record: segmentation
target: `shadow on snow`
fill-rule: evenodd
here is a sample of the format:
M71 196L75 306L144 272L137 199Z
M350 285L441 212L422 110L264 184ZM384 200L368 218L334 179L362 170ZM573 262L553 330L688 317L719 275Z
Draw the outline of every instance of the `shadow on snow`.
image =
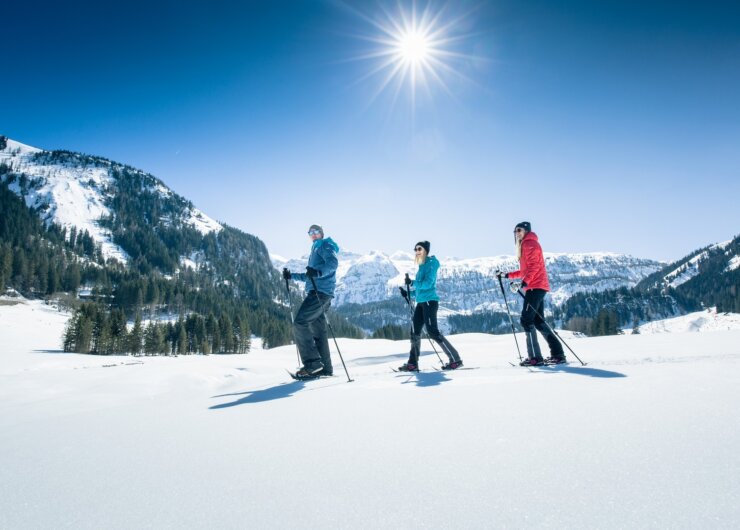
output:
M392 354L381 356L362 357L352 360L350 364L361 366L381 364L388 362L408 359L409 353L400 353L398 354ZM419 358L431 355L436 355L431 351L422 351Z
M430 372L411 372L402 374L401 377L407 377L407 380L401 384L407 384L414 382L419 387L428 387L440 385L442 383L450 380L445 373L437 371Z
M557 365L551 365L553 366L541 367L534 367L540 372L563 372L578 375L600 378L620 378L627 377L625 374L618 372L594 368L581 366Z
M289 383L283 383L279 385L259 390L213 396L213 398L236 396L244 396L236 401L215 405L208 408L212 410L227 408L244 404L257 403L285 398L289 397L305 387L305 381L294 381Z

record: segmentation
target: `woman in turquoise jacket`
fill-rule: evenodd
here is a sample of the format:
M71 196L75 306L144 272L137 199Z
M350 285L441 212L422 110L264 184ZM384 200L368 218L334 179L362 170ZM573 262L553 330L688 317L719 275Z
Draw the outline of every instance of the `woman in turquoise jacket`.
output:
M437 323L437 315L439 304L439 298L436 291L436 284L437 274L440 264L435 256L429 256L430 245L429 241L421 241L415 245L415 261L419 267L414 280L407 286L408 292L401 287L402 294L406 297L410 295L417 302L413 317L413 324L411 338L411 348L408 362L398 368L402 371L418 371L418 361L421 343L421 333L424 325L430 338L436 341L448 357L449 361L442 369L451 370L461 367L463 363L457 351L439 331Z

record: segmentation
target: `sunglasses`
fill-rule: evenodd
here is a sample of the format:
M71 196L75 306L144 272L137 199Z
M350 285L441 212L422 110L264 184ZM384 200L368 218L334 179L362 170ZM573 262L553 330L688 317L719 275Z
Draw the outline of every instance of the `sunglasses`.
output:
M419 252L423 250L425 249L422 247L416 247L413 249L417 252Z
M517 232L522 232L525 230L522 228L517 228L513 231L516 233Z
M308 231L308 235L310 236L320 234L322 233L318 230L314 230L316 229Z

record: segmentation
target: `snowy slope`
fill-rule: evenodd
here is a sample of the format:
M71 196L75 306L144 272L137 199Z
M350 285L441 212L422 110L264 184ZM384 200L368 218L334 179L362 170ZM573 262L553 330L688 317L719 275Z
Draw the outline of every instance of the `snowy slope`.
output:
M0 488L0 528L586 528L736 528L740 515L739 401L740 331L630 335L580 339L566 333L566 340L588 364L530 371L507 364L517 359L511 336L463 335L450 337L472 370L404 375L389 371L405 359L408 344L382 340L339 340L353 383L347 383L335 352L338 377L310 382L292 382L283 369L296 366L294 347L229 356L161 358L100 357L58 353L63 319L56 313L29 303L0 307ZM426 351L421 366L428 371L437 361Z
M731 240L715 244L709 247L704 251L699 253L675 269L666 273L664 277L664 284L669 287L674 288L679 286L700 274L699 266L703 260L707 258L712 251L726 248L731 242ZM728 270L733 270L737 266L732 263L737 263L738 257L736 256L728 261ZM734 258L735 262L732 261Z
M101 217L110 215L110 211L105 205L105 190L111 183L108 168L96 166L84 167L62 164L46 164L36 162L34 156L43 151L8 139L6 148L0 152L0 161L12 166L14 172L24 174L31 179L38 179L27 193L23 193L17 181L10 185L11 190L24 197L26 203L29 207L42 209L42 218L47 222L54 222L66 228L76 227L80 231L88 231L96 243L101 244L104 256L126 262L129 256L118 246L112 242L110 232L99 226L98 221Z
M27 189L22 189L17 179L10 185L10 189L23 197L28 206L39 210L41 216L48 223L53 222L67 228L76 227L78 231L88 231L96 243L101 244L104 257L126 262L129 258L126 252L113 242L110 231L99 225L100 218L110 216L112 212L106 205L112 196L114 180L112 172L119 164L100 158L69 155L63 163L53 157L53 153L31 147L7 138L5 148L0 150L0 162L10 166L14 175L24 175L31 182ZM223 229L221 225L195 208L188 208L182 221L205 234ZM154 188L164 197L171 197L174 193L159 182ZM191 266L184 257L184 265ZM52 156L44 157L45 153Z
M646 323L639 326L639 332L644 334L651 333L670 333L699 332L723 330L740 330L740 314L734 313L718 313L715 307L706 310L692 313L673 318L655 321ZM632 330L625 330L626 333Z

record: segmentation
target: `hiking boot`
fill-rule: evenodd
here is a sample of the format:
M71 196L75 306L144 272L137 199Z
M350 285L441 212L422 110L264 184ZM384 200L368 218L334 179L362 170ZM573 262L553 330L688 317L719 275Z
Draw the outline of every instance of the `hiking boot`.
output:
M550 357L544 360L545 364L549 365L566 364L567 360L563 357Z
M329 369L324 368L320 372L315 375L318 375L328 377L334 376L333 375L333 369Z
M406 363L404 364L398 368L398 371L411 372L418 372L419 370L417 365L412 363Z
M545 364L544 360L542 359L533 358L529 358L524 360L520 363L520 366L541 366Z
M452 361L447 364L442 366L442 370L454 370L458 368L463 366L463 364L462 360L458 360L460 361Z
M319 376L323 369L323 365L318 365L310 370L305 366L296 372L295 376L298 378L310 378Z

